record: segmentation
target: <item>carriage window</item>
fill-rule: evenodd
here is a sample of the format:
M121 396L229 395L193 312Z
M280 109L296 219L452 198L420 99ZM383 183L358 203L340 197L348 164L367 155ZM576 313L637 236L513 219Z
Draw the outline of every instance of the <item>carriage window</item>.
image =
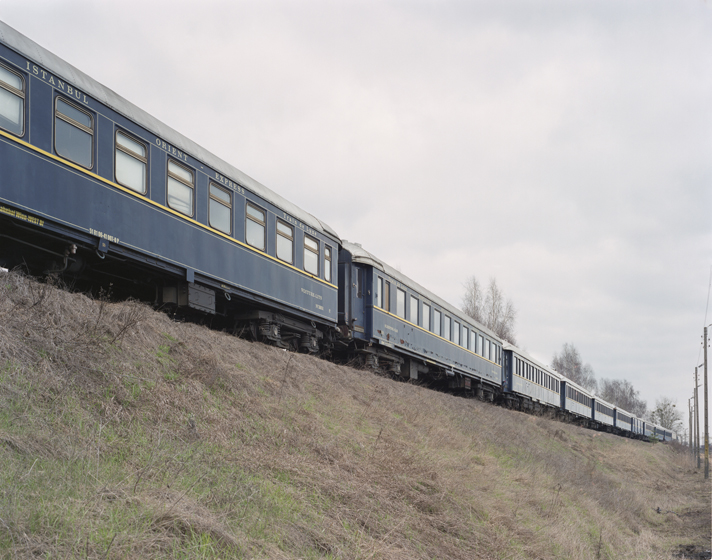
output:
M142 194L146 194L146 188L147 150L145 144L139 142L118 130L116 136L115 163L115 177L117 182L122 185Z
M458 345L460 344L460 323L456 321L455 321L453 325L453 342Z
M433 322L432 327L433 327L432 331L437 335L440 336L441 334L441 312L438 310L434 310L433 313Z
M410 322L415 323L413 324L419 325L418 306L419 300L415 297L411 295L410 300L409 318Z
M430 330L431 327L430 322L430 306L427 304L423 303L422 314L422 325L425 329Z
M479 335L478 340L477 354L478 354L482 356L483 355L483 351L484 339L482 335Z
M265 251L266 216L265 211L254 206L248 203L246 207L246 242L250 245L260 250Z
M384 310L390 312L391 308L390 307L390 282L386 281L384 290L383 295Z
M326 282L331 282L331 271L332 267L331 258L332 253L331 247L325 245L325 269L324 274Z
M293 261L293 251L294 231L292 226L288 225L281 221L277 221L277 239L276 254L279 259L291 264Z
M232 218L232 214L231 193L228 191L212 183L211 182L209 192L209 225L214 228L227 234L231 234Z
M463 326L462 337L462 345L464 348L468 348L468 330L467 328Z
M444 317L443 330L443 336L446 340L450 340L451 336L451 318L447 316Z
M489 360L490 356L489 353L490 355L489 349L490 351L490 342L487 340L485 340L484 345L484 353L483 357Z
M374 288L374 301L376 306L383 309L383 279L380 277L376 277L376 280Z
M305 235L304 238L304 270L316 276L319 274L319 246L318 241Z
M472 352L476 352L477 333L473 331L470 331L470 343L469 348Z
M22 136L24 131L24 101L25 97L24 86L24 81L21 76L0 65L0 127L18 136Z
M167 200L170 207L191 217L193 213L193 200L194 178L193 172L169 159L168 164L167 193Z
M400 317L405 319L406 312L405 311L405 300L406 292L397 287L397 303L396 314Z
M68 103L58 96L56 100L55 123L55 150L57 154L87 168L93 168L93 117L87 113Z

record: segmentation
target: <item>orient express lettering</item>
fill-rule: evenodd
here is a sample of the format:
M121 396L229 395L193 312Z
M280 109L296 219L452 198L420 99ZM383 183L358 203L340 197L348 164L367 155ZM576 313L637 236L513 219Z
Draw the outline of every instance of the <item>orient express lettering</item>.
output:
M58 78L56 78L51 74L36 65L31 64L27 60L27 71L32 73L32 75L36 76L52 86L65 92L68 96L72 97L88 106L88 100L86 94L75 88L67 84Z
M187 163L187 155L164 141L158 138L157 137L156 142L157 147L161 148L169 154L179 159L183 159Z
M245 194L245 189L240 185L216 172L215 175L215 179L222 184L231 188L236 192L240 194Z

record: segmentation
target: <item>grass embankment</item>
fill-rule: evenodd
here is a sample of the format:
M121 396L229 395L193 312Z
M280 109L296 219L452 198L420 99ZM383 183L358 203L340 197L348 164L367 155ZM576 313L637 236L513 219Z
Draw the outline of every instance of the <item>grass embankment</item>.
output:
M0 276L0 558L379 558L664 559L684 544L705 546L709 535L709 499L699 474L670 446L634 442L385 379L308 356L292 354L190 324L177 323L137 302L111 304L53 288L13 274Z

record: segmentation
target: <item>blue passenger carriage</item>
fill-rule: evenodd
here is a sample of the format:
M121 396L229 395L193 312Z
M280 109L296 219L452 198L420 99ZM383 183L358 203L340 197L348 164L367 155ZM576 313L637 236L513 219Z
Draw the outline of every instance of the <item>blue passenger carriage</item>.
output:
M592 418L594 421L594 426L598 429L605 428L606 430L615 426L615 413L614 406L598 397L594 397L592 405Z
M495 334L437 296L374 256L359 245L344 241L339 257L340 305L339 323L344 336L351 341L351 350L371 365L414 379L425 377L446 380L447 387L475 391L481 396L491 399L501 390L502 342Z
M543 407L550 406L559 409L561 401L560 395L562 376L547 366L540 363L513 345L504 342L503 347L503 358L502 385L503 397L509 405L524 409L539 410Z
M561 397L561 410L563 411L583 425L589 426L593 417L593 397L590 392L567 378L562 377L560 399Z
M635 417L630 413L617 407L614 411L614 425L621 434L629 437L634 434L634 425Z
M24 264L34 271L72 274L76 278L103 278L110 282L155 290L155 302L230 319L253 331L256 337L286 347L316 352L337 322L337 258L339 239L331 228L167 126L0 21L0 257L0 265L7 267Z

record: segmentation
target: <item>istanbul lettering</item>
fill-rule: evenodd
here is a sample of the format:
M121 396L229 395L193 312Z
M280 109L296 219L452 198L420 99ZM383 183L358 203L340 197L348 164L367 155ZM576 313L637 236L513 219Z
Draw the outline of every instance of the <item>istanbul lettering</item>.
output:
M68 95L87 105L88 105L88 100L86 94L71 86L45 70L35 65L31 65L29 61L27 61L27 71L40 78L47 83L64 92Z

